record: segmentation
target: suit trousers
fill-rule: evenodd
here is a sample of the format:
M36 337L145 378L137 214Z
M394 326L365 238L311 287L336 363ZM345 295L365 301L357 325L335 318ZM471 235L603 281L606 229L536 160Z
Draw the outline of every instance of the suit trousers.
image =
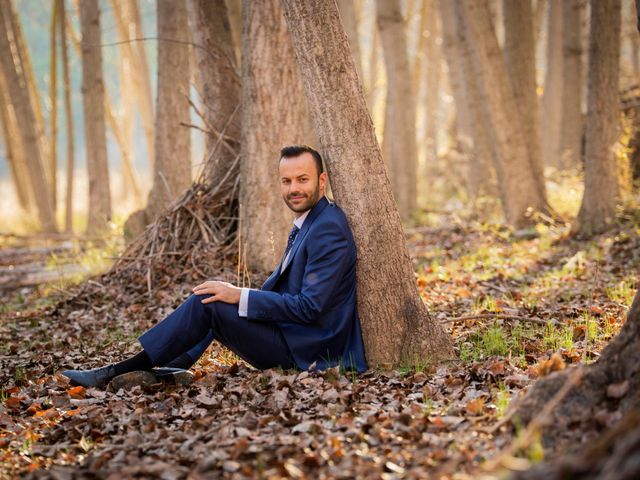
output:
M192 294L173 312L163 320L143 334L139 339L154 366L164 365L186 352L196 361L213 339L218 341L254 367L262 369L277 367L287 369L297 367L280 329L275 323L257 322L238 316L238 306L221 302L201 303L208 295L196 295Z

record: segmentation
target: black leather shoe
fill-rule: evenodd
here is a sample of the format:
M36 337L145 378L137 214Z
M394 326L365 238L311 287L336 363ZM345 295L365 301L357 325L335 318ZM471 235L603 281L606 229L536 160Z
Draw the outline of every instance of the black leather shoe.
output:
M116 376L115 367L111 365L89 370L66 370L61 373L70 379L72 383L86 387L104 387Z
M151 369L157 380L167 383L172 383L185 386L191 384L196 379L193 373L185 369L165 367Z

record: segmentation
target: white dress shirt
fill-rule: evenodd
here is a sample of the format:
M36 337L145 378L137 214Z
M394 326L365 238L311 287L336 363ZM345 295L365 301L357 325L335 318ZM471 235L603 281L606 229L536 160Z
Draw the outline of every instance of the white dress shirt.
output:
M242 287L239 303L238 313L240 317L248 317L248 308L249 292L257 289L243 288ZM294 220L293 223L297 228L301 230L303 224L310 211L308 210ZM293 246L282 261L281 272L282 272L288 263L293 251ZM293 245L294 245L298 238L296 235L296 239Z

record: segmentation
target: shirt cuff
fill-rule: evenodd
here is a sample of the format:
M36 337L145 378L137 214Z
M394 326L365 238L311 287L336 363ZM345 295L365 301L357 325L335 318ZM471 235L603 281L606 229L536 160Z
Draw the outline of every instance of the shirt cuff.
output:
M249 291L252 289L246 288L242 288L239 302L238 311L238 315L241 317L248 317L248 307Z

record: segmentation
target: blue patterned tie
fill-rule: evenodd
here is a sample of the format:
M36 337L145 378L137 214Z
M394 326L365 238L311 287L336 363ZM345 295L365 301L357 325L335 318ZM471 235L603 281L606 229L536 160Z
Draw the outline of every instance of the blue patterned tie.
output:
M291 249L294 243L296 237L300 229L296 226L294 224L294 226L289 235L287 245L283 256L286 260L287 255Z

